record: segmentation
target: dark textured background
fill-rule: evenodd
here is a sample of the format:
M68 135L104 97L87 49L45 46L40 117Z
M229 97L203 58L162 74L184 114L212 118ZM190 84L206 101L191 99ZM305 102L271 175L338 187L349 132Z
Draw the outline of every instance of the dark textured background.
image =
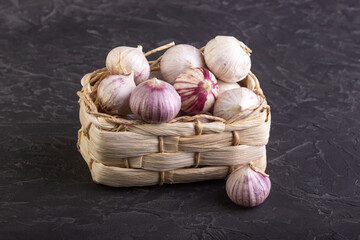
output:
M296 0L258 1L117 1L44 1L38 0L30 1L13 0L0 2L0 239L144 239L360 239L360 104L360 1L319 0L315 1ZM86 73L104 66L107 52L115 46L143 44L145 51L169 42L186 43L200 47L216 35L232 35L245 42L253 51L252 70L258 77L272 109L272 124L270 141L268 145L268 169L272 182L271 194L264 204L256 208L245 209L235 205L226 197L224 180L189 184L117 189L94 184L85 163L76 149L77 131L79 127L76 91L80 89L80 78Z

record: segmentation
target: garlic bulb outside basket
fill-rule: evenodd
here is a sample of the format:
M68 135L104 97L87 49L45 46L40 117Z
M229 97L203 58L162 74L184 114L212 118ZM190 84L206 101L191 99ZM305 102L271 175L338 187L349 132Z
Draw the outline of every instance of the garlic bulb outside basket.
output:
M251 60L249 56L242 47L239 40L234 37L230 36L217 36L206 44L204 51L204 58L207 66L214 75L220 80L227 82L237 82L243 80L247 76L250 71L251 65Z
M132 70L134 73L134 80L136 85L140 84L140 83L145 81L149 78L150 72L150 67L147 60L142 51L142 46L138 46L137 48L124 46L120 46L113 49L108 53L106 60L106 67L108 71L112 74L121 74L119 75L129 74Z
M226 190L227 194L232 201L237 204L246 207L253 207L258 205L265 201L268 196L270 192L271 186L271 182L269 178L266 174L258 172L247 164L246 166L236 170L230 174L226 182Z
M174 118L179 113L181 106L181 98L172 85L164 81L153 78L138 85L131 95L130 100L130 107L135 116L140 119L148 123L161 123L166 122Z
M204 68L191 68L187 69L177 77L174 83L174 87L181 97L181 110L182 110L190 114L198 114L208 112L213 106L217 98L219 89L218 88L217 81L214 75L208 70Z
M165 81L170 82L168 83L173 84L178 75L182 73L185 69L190 68L205 67L205 63L202 55L198 49L190 45L184 44L180 44L172 47L167 50L163 55L160 62L160 71L163 76Z
M254 92L249 89L244 87L239 87L241 88L232 89L224 92L220 94L214 106L214 113L213 111L214 116L220 117L226 120L229 120L236 115L239 115L237 119L241 119L244 118L251 113L252 109L260 104L260 101L258 97Z
M131 93L136 87L134 81L133 76L134 76L132 71L129 75L111 75L102 80L97 89L97 101L104 112L111 114L117 114L121 115L126 114L131 112L130 110L129 101Z

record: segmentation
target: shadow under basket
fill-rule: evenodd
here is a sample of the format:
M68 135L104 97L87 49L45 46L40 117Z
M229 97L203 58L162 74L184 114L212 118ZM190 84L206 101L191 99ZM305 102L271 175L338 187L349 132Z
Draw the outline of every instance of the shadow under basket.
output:
M247 164L252 163L259 169L264 172L267 164L266 159L266 145L268 141L271 121L270 108L265 99L257 78L251 73L239 83L242 87L246 87L255 92L259 97L261 104L246 117L242 119L233 118L228 121L214 116L203 114L192 116L180 116L167 123L157 124L149 124L126 117L116 116L102 113L96 102L97 86L110 73L104 68L85 75L81 81L83 88L78 92L80 108L79 118L82 126L78 133L78 148L89 167L94 182L115 187L147 186L168 183L185 183L216 179L224 179L234 170Z

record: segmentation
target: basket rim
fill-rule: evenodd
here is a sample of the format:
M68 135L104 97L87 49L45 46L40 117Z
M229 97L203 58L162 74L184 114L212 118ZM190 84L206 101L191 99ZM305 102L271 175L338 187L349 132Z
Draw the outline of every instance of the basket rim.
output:
M104 78L110 75L110 74L105 67L96 70L83 76L81 80L82 90L77 92L77 94L79 97L79 103L83 101L85 105L85 111L89 114L95 117L100 117L104 119L108 122L125 125L134 125L151 124L140 120L125 119L120 115L112 115L105 113L99 111L91 95L95 93L98 85ZM253 80L254 84L253 89L251 89L260 99L260 104L256 107L249 110L250 114L243 119L237 120L237 116L235 116L228 121L222 118L211 115L203 114L180 116L173 119L165 123L168 123L197 122L201 119L205 119L216 122L220 122L226 124L235 124L238 122L251 121L255 116L258 111L266 111L266 117L265 122L268 122L270 119L270 107L268 104L261 88L258 80L254 74L251 71L246 78L239 83L239 84L246 79L249 81Z
M81 80L82 90L77 92L79 99L79 104L82 100L85 104L86 112L96 117L102 117L108 122L123 125L135 125L150 124L140 120L126 119L119 115L113 115L101 112L99 110L94 101L94 93L96 93L99 83L105 78L111 74L105 66L90 73L85 74ZM203 114L179 116L167 122L168 123L191 122L195 122L199 125L199 119L205 119L226 124L233 124L239 122L253 121L256 117L256 113L266 111L265 123L270 120L270 107L267 102L256 76L250 71L244 79L238 82L239 86L245 87L253 91L260 99L260 105L245 111L249 113L245 118L238 119L244 112L238 114L228 120L211 115ZM144 53L144 57L150 55L153 53L164 50L175 45L174 41ZM155 60L148 61L151 72L155 71L159 71L160 67L159 64L162 57L161 56ZM240 45L249 56L253 52L243 42L239 41ZM203 54L205 47L203 47L198 50Z

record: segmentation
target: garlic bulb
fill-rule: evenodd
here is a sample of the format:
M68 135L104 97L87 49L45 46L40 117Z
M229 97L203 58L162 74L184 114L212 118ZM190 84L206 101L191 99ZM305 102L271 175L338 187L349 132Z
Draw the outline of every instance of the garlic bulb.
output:
M166 122L174 118L179 113L181 105L181 98L172 85L164 81L153 78L138 85L131 95L130 100L130 107L135 116L140 119L148 123L161 123Z
M231 173L226 182L226 190L227 194L232 201L237 204L246 207L252 207L262 204L268 196L270 192L271 186L271 182L267 174L258 172L247 164L245 167L238 169Z
M210 70L219 79L225 82L237 82L243 80L247 76L250 71L251 65L251 61L249 56L242 47L239 42L235 37L225 36L217 36L206 44L204 51L204 55L205 61L207 66Z
M219 80L218 79L217 83L219 87L219 94L220 94L226 91L231 89L240 88L240 85L238 83L232 82L226 82Z
M132 71L129 75L111 75L102 80L97 89L97 101L104 112L111 114L117 114L121 115L125 114L130 113L129 101L131 93L136 87L134 82L133 75Z
M121 46L111 50L108 54L106 60L106 67L108 71L112 74L121 74L119 75L129 74L132 70L134 73L134 80L136 85L140 84L140 83L145 81L149 78L150 72L150 68L147 60L142 51L142 46L138 46L137 48L131 47Z
M246 118L245 117L250 114L254 107L258 106L260 103L258 96L254 92L249 89L244 87L239 87L241 88L232 89L224 92L220 94L214 106L214 116L220 117L226 120L230 119L236 115L238 115L238 119Z
M199 50L194 47L190 45L183 44L179 44L172 47L167 50L163 55L160 62L160 69L161 73L165 80L171 84L173 84L178 75L182 73L186 69L188 68L205 67L205 63L202 55Z
M174 83L174 87L181 97L181 110L191 114L195 114L204 113L210 110L213 106L217 98L219 89L218 88L217 81L214 75L208 70L204 68L191 68L187 69L177 77Z

